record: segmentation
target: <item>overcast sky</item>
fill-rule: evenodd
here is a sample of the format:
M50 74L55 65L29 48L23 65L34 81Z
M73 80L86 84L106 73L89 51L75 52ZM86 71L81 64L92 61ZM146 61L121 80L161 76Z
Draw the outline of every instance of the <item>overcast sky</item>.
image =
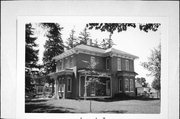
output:
M152 49L157 47L160 43L161 35L161 28L160 26L157 32L150 31L147 33L143 31L140 31L138 27L134 28L128 27L129 28L125 31L119 32L120 33L114 32L114 34L112 36L113 41L115 44L113 47L120 50L124 51L137 56L140 58L138 59L137 60L136 58L134 68L135 66L135 73L136 71L139 75L135 76L138 77L145 77L147 81L147 82L151 83L153 79L154 78L146 76L149 72L143 68L140 64L142 63L140 62L146 62L148 57L150 56L151 52ZM65 43L72 29L76 30L75 31L75 36L78 37L80 32L85 28L85 24L87 23L78 22L72 23L74 22L60 22L60 26L64 28L63 29L61 32L62 34L62 38L64 42ZM37 35L38 37L37 42L39 45L39 59L40 59L39 63L42 63L42 59L44 48L44 46L43 46L46 40L46 38L42 35L44 34L42 30L40 29L39 28ZM88 30L92 39L97 39L99 42L103 40L101 39L107 38L109 37L109 33L105 32L101 32L100 30Z

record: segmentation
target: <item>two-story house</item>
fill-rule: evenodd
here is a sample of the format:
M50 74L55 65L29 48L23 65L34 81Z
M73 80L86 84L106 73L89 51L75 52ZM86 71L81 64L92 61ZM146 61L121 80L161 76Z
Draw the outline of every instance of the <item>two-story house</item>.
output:
M102 97L105 98L112 97L117 94L121 93L125 93L128 95L135 95L135 77L137 74L134 70L134 60L138 57L128 53L112 48L105 50L103 49L81 44L53 58L56 60L57 64L56 68L56 72L49 74L55 81L55 97L58 98L60 97L65 98L98 98ZM94 74L89 68L89 64L87 62L94 62ZM86 84L91 80L92 77L98 79L98 83L96 82L92 83L89 85Z

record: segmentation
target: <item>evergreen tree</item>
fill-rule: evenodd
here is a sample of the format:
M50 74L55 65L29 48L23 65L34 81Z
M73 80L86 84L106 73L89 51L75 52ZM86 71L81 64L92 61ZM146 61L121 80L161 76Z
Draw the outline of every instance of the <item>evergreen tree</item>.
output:
M33 77L32 79L34 71L33 70L34 68L38 68L37 64L38 58L38 54L39 50L37 50L34 48L38 46L35 42L35 41L37 38L32 35L34 35L32 25L31 23L27 23L25 29L26 27L25 42L26 42L25 47L26 52L25 57L25 88L26 92L34 91L33 90L33 85L31 84L33 80Z
M67 40L66 45L67 43L67 48L70 49L74 47L78 44L77 39L74 34L75 34L75 30L73 29L72 29L69 35L69 38Z
M61 37L61 30L64 28L62 27L57 23L42 23L43 28L47 28L49 29L47 34L46 35L48 39L45 44L44 46L45 50L43 54L43 60L45 75L46 79L44 80L50 84L52 84L52 96L54 92L54 79L53 79L46 75L52 72L55 72L56 70L56 64L55 60L51 59L54 57L64 52L64 48L63 41Z
M84 44L87 45L87 44L90 39L89 36L90 38L90 33L88 32L86 26L81 33L80 31L79 37L80 43L80 44Z
M61 36L61 31L63 28L57 23L43 23L41 24L45 27L43 28L47 28L49 29L47 34L46 35L48 39L45 44L44 46L45 50L43 54L43 61L46 75L47 74L49 74L51 72L55 72L56 70L56 63L52 58L64 52L64 47L63 42Z

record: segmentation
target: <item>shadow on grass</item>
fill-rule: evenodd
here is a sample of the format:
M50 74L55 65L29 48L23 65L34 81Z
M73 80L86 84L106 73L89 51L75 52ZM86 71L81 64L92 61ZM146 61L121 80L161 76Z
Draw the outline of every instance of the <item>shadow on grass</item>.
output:
M58 107L56 107L42 103L38 104L37 102L35 103L26 103L25 106L25 113L74 113L71 111L75 110L72 108ZM42 101L44 100L40 101L40 102L44 102Z
M127 113L129 111L125 110L109 110L107 111L102 111L98 113Z
M126 101L130 100L134 100L147 101L159 100L161 99L155 98L146 98L138 97L135 97L131 98L104 98L90 99L86 99L88 100L92 100L100 102L112 102L121 101L125 101L128 100Z
M43 99L39 100L39 99L34 100L30 99L26 99L25 101L26 103L31 102L35 103L35 102L39 103L37 102L47 102L49 100L45 99L47 100Z

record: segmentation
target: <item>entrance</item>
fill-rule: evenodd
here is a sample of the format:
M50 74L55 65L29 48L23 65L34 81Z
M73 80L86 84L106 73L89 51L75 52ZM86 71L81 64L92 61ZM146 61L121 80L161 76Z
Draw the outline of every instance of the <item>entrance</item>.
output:
M65 96L65 84L59 84L59 91L58 92L59 98L63 98L64 100Z

